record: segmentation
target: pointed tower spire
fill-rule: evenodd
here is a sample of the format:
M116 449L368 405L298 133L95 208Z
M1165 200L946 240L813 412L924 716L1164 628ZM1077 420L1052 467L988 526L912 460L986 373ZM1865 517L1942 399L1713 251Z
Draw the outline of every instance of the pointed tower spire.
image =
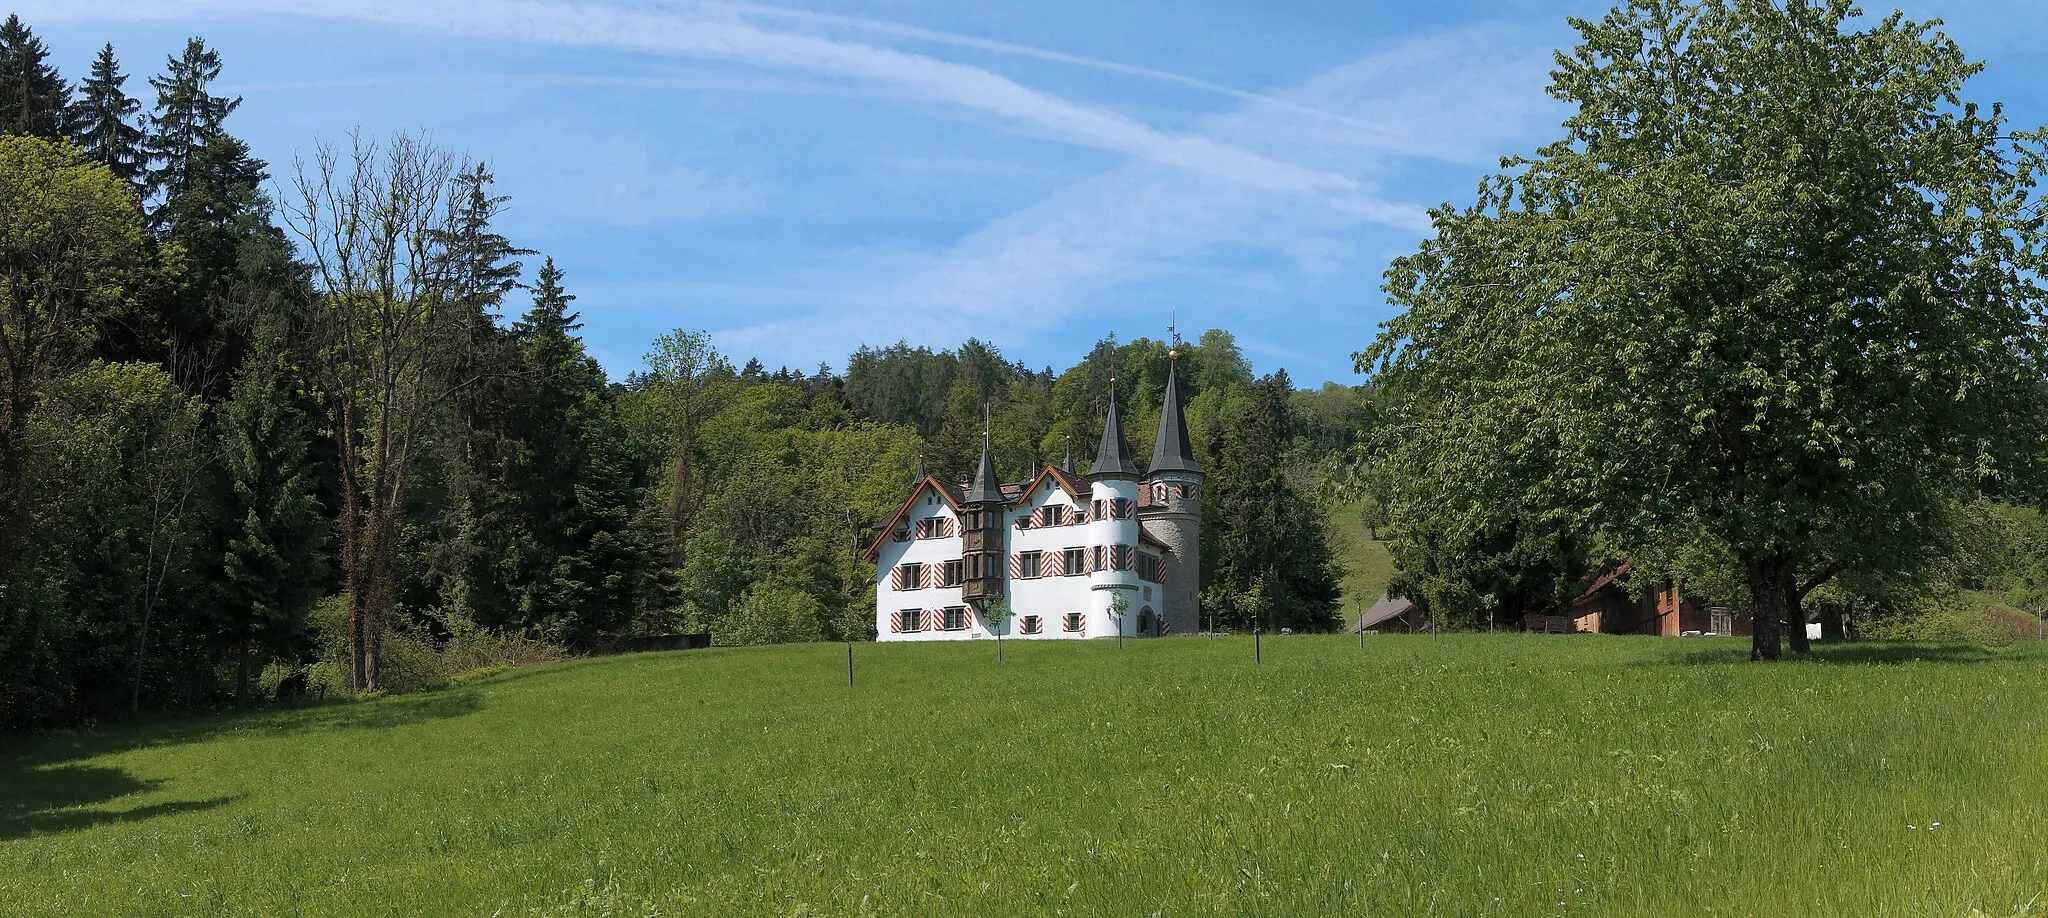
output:
M1122 430L1119 410L1116 401L1116 382L1113 374L1110 381L1110 397L1104 433L1099 443L1098 454L1089 474L1093 476L1125 476L1136 477L1139 472L1133 461L1132 452Z
M984 438L983 449L978 467L970 489L964 499L969 503L981 503L1000 502L1004 500L992 457L992 446L987 403L984 407Z
M1202 471L1193 457L1177 381L1177 366L1178 348L1169 351L1169 372L1153 453L1147 475L1163 471Z
M921 448L918 453L917 465L912 484L914 487L922 483L928 476L925 461L925 455Z

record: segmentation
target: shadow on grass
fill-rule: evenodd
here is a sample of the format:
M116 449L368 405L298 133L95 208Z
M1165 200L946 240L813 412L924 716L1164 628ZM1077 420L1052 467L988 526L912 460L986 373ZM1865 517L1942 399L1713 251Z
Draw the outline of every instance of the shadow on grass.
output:
M1801 655L1785 649L1782 662L1803 665L1897 665L1909 663L1968 664L2011 661L2016 655L2006 651L1975 644L1940 644L1864 641L1839 644L1815 643L1811 654ZM1647 661L1638 665L1653 666L1689 666L1720 665L1750 662L1748 644L1725 643L1718 646L1677 653L1661 660Z
M230 795L198 800L164 802L123 810L92 808L126 797L158 790L163 782L141 780L121 768L74 764L5 773L7 794L0 798L0 841L45 834L57 834L109 823L135 822L178 813L208 810L239 798Z
M341 702L118 726L101 731L54 732L28 737L16 751L0 756L0 841L30 835L66 832L106 823L139 821L177 813L205 810L234 801L235 796L161 803L127 810L86 809L125 797L164 789L161 781L139 778L122 768L84 763L88 760L140 748L177 746L225 736L270 737L339 730L380 730L465 716L482 709L478 693L471 688L356 702Z

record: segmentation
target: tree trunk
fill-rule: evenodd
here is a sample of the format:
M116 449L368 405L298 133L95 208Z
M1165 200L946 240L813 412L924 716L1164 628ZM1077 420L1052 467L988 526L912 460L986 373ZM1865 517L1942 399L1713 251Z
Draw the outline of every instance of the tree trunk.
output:
M1796 569L1793 565L1787 564L1782 575L1785 598L1786 620L1789 630L1791 648L1795 653L1804 655L1811 652L1810 640L1808 636L1806 616L1803 607L1803 592L1798 587Z
M356 614L355 653L359 692L375 690L381 685L381 640L396 602L398 581L397 545L399 532L397 496L388 492L378 495L377 506L371 509L363 539L362 559L363 575L359 581L360 592L352 593L352 611Z
M247 696L250 674L251 658L253 654L253 642L248 629L245 627L238 657L235 698L238 709L247 705Z
M1774 661L1781 658L1780 625L1784 621L1787 604L1787 580L1784 574L1786 563L1780 555L1745 559L1743 566L1750 593L1752 616L1752 661Z
M694 422L690 409L685 407L679 430L679 437L674 464L674 481L670 497L669 542L671 564L680 569L684 561L692 514L690 495L692 483L692 461L694 449Z
M1820 622L1822 626L1822 641L1830 643L1838 643L1847 641L1846 625L1841 607L1838 603L1828 602L1820 606Z

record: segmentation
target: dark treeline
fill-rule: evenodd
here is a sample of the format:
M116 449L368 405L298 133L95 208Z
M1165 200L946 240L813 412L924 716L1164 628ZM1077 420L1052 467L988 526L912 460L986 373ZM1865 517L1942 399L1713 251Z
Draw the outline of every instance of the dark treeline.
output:
M703 334L679 330L652 343L645 370L613 383L586 352L570 273L493 228L506 203L488 168L404 135L318 147L281 175L230 132L240 100L215 94L219 55L194 38L139 89L107 46L73 86L28 27L12 16L0 30L0 519L0 728L86 723L139 711L249 704L287 692L404 691L480 667L604 650L631 636L710 630L725 643L871 638L874 573L857 556L923 461L938 474L965 473L989 414L1003 474L1021 479L1039 463L1092 455L1108 398L1119 399L1142 455L1162 401L1166 342L1103 340L1073 368L1031 370L974 339L946 352L900 344L855 351L843 374L736 365ZM1359 442L1367 425L1360 390L1295 391L1284 372L1256 379L1229 333L1212 330L1184 346L1181 365L1193 438L1210 474L1205 594L1227 624L1323 629L1335 625L1336 569L1308 483L1317 456Z

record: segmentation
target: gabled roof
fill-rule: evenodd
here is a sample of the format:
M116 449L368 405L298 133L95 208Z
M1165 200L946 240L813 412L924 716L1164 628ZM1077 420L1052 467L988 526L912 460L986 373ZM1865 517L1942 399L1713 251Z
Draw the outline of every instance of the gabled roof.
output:
M1385 597L1362 615L1360 621L1348 631L1354 633L1371 628L1403 615L1416 608L1416 604L1407 598Z
M1585 600L1630 572L1633 565L1627 561L1623 561L1611 569L1591 580L1590 584L1573 601L1574 603Z
M1085 483L1070 474L1052 466L1047 466L1037 477L1028 482L1018 486L1006 486L1006 488L1016 487L1017 491L1011 499L1012 503L1020 503L1036 493L1040 485L1050 480L1077 501L1084 501L1090 490Z
M1140 545L1149 545L1155 547L1168 554L1173 554L1172 546L1140 527Z
M907 498L879 529L877 537L863 554L864 559L873 560L896 527L902 523L921 495L928 489L943 498L956 513L963 511L964 502L957 488L946 485L935 476L927 474L915 485Z

